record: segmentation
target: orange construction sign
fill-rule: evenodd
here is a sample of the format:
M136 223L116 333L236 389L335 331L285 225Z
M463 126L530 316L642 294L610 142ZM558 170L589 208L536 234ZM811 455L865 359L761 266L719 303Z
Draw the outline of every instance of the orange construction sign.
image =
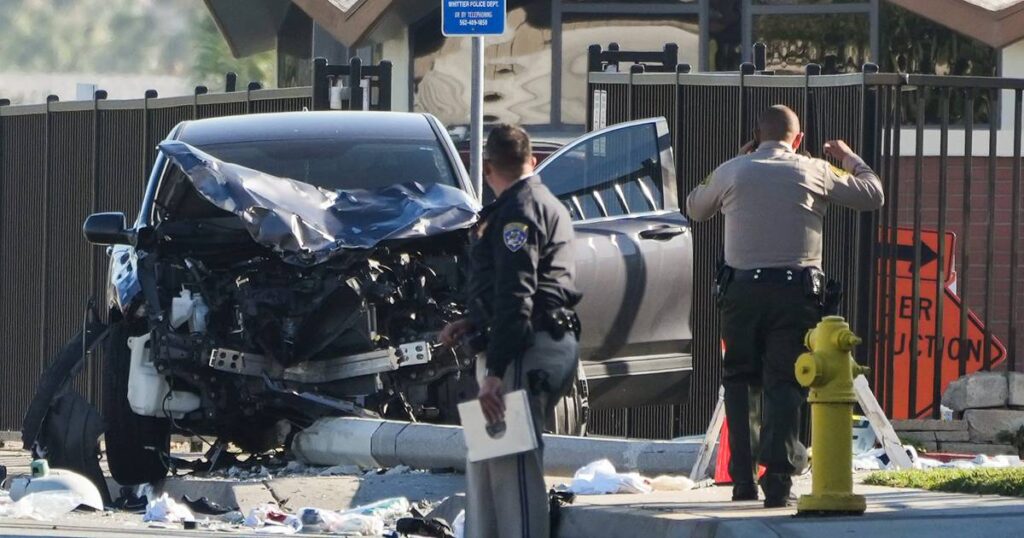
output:
M938 267L937 258L939 232L932 230L923 230L921 234L922 249L919 267L914 267L913 234L911 230L900 228L898 232L896 289L894 298L887 298L887 290L882 289L879 320L881 333L887 333L890 318L884 310L894 308L895 325L891 345L893 351L891 377L885 383L893 388L893 408L889 410L890 417L897 419L915 418L929 414L937 402L933 402L936 367L941 368L941 388L943 392L948 384L959 377L960 361L963 353L968 374L981 370L984 364L985 327L973 312L967 311L967 331L962 336L960 329L962 302L951 288L953 278L953 257L955 237L947 232L944 246L943 267ZM1005 360L1006 350L1002 343L993 336L990 342L991 366ZM939 303L936 279L942 277L942 328L940 337L937 318ZM913 279L915 270L919 273L921 282L917 304L913 303ZM916 311L918 318L917 335L913 333L913 317ZM910 387L916 387L913 405L911 410ZM913 338L917 341L917 355L912 357ZM917 383L910 383L913 372ZM884 286L884 278L879 282Z
M915 272L919 272L921 281L935 281L941 275L942 280L948 284L952 282L955 234L951 232L946 232L943 238L942 253L942 268L938 262L940 250L940 234L934 230L922 230L920 237L921 246L920 261L920 267L915 271L915 262L914 233L912 228L898 228L896 250L896 277L901 278L913 279Z

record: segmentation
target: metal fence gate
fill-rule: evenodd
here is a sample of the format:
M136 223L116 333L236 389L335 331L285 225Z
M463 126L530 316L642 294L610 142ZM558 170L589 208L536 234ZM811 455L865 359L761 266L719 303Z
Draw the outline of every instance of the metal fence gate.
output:
M1018 251L1021 237L1021 96L1024 80L978 77L944 77L878 73L875 65L866 65L861 73L820 76L820 66L808 65L805 75L776 75L746 64L736 73L691 73L688 65L674 65L667 46L665 53L636 53L592 47L588 80L588 129L661 115L670 121L681 199L750 138L758 112L775 103L788 105L799 114L806 134L805 150L820 156L824 140L844 139L882 176L887 198L884 210L866 215L833 206L828 210L824 233L824 270L845 284L841 312L867 342L858 349L858 360L873 367L873 388L891 417L938 416L941 389L961 373L1004 366L1015 369L1014 352L1023 345L1021 325L1024 284ZM593 433L662 438L703 433L715 405L720 379L719 315L712 296L715 266L722 250L722 218L694 225L694 366L689 405L594 412ZM1008 124L999 129L999 107L1013 107ZM926 157L926 145L936 140L941 155ZM986 114L984 132L976 131L975 113ZM949 271L953 239L955 233L957 269ZM950 123L950 110L958 110L958 127ZM954 330L949 315L957 316ZM763 58L763 47L753 55Z
M335 106L350 108L390 109L390 64L362 67L354 60L352 65L330 66L318 59L313 87L266 90L254 82L242 91L234 91L234 77L228 76L225 93L211 94L200 86L192 96L160 98L152 90L141 100L106 100L106 93L98 90L92 101L58 102L54 96L41 105L11 106L0 100L0 362L5 382L0 389L0 430L20 430L25 409L33 396L40 374L63 344L80 330L90 297L101 302L105 288L107 260L102 250L85 242L80 229L87 215L99 211L123 211L132 222L140 204L158 142L180 121L241 114L294 111L331 107L332 87ZM101 361L91 360L76 382L78 390L95 403L99 400Z

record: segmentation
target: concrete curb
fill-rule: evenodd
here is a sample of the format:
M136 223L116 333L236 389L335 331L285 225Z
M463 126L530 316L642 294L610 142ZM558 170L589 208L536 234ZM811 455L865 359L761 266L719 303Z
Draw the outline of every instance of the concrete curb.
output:
M304 463L323 466L356 465L367 467L390 467L406 465L415 469L465 468L465 446L461 427L350 418L323 418L296 435L291 447L294 454ZM688 475L696 459L700 446L700 442L646 441L545 435L545 474L571 476L579 468L594 461L607 458L622 472L636 472L651 476L662 474Z

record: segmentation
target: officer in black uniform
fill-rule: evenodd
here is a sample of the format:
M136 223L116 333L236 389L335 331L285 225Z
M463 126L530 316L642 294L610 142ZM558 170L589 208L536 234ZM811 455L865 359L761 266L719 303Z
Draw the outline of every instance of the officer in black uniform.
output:
M446 326L440 340L450 346L464 340L476 351L485 351L478 357L477 376L480 383L479 401L485 416L492 425L503 420L505 392L526 388L538 440L552 408L571 388L578 366L579 321L572 309L582 297L575 287L573 249L574 232L568 211L533 172L536 162L527 133L517 126L501 125L492 130L487 141L483 175L498 199L482 210L480 220L474 230L470 256L471 271L468 292L469 317ZM550 535L547 491L543 475L542 446L535 451L467 464L467 505L465 534L466 538L546 537Z

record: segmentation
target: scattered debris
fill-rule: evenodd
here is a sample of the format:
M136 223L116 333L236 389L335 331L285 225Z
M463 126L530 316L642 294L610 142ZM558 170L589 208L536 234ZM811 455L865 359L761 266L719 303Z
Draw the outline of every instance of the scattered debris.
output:
M83 504L83 498L71 491L50 490L27 494L15 501L5 492L0 496L0 518L28 518L43 521L50 521L60 517L74 510Z
M401 497L397 497L382 500L372 503L354 508L341 512L343 514L357 514L378 517L386 522L392 522L405 515L410 511L411 506L407 498Z
M278 506L271 504L267 504L251 509L248 515L244 520L244 525L261 533L272 534L293 534L302 530L303 525L299 518L293 515L282 511Z
M81 505L101 512L104 507L103 497L94 483L84 476L69 470L61 469L49 469L45 460L37 460L33 462L33 476L20 476L12 479L10 494L12 500L17 501L30 494L52 491L69 492L81 500Z
M687 491L695 488L695 483L687 477L681 476L659 475L649 482L654 491Z
M574 493L584 495L593 495L623 493L638 493L645 494L653 491L649 481L636 473L617 473L611 461L604 459L589 464L576 471L569 489Z
M412 535L430 538L454 538L454 531L447 521L439 518L430 519L423 517L406 517L398 520L396 524L396 531L401 535Z
M179 523L187 521L195 521L195 518L191 511L184 505L177 503L165 493L158 498L148 503L143 521L147 523L157 522L158 523Z
M207 496L196 499L192 499L187 495L183 495L182 501L192 512L207 515L214 515L218 516L238 511L238 507L226 507L209 500Z
M120 488L120 496L113 502L112 507L117 510L132 512L144 512L149 503L148 496L142 492L142 488L137 488L126 486Z
M301 521L304 529L317 530L322 532L352 534L363 536L378 536L384 533L385 522L380 517L369 515L336 512L314 508L304 508L299 511Z

